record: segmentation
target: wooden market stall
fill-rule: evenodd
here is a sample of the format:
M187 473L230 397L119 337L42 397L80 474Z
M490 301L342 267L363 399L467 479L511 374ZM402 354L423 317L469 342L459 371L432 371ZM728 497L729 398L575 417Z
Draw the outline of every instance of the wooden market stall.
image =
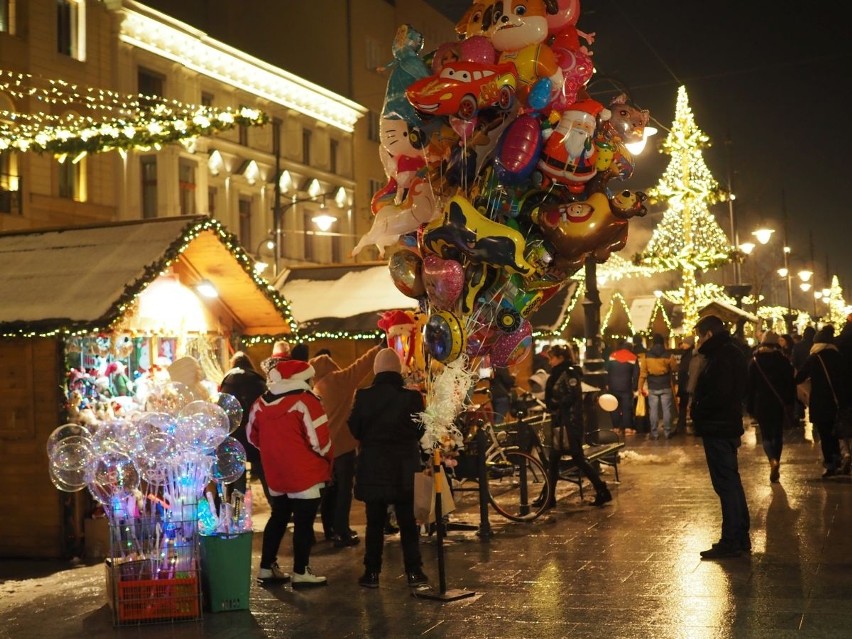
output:
M285 299L253 270L253 260L241 249L235 237L210 217L194 216L25 232L0 233L0 374L0 481L6 493L6 515L0 519L0 557L52 558L79 555L82 549L83 521L89 501L85 492L59 492L51 482L45 445L52 431L69 420L69 372L120 361L127 366L129 375L144 373L163 358L170 360L188 353L200 357L209 380L226 366L231 351L247 336L286 336L296 328ZM199 284L208 284L208 298L193 293ZM117 403L106 408L120 410Z

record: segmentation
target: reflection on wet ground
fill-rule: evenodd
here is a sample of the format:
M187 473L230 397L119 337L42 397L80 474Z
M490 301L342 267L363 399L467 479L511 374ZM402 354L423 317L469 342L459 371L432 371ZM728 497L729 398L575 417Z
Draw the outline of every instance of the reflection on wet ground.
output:
M106 601L103 565L69 567L67 562L0 561L0 637L175 637L235 638L266 637L581 637L632 638L849 637L852 633L852 569L852 480L848 477L820 480L819 446L791 433L784 450L780 484L769 484L769 467L753 431L749 431L741 448L740 465L751 513L753 554L717 562L700 561L698 553L718 539L721 512L707 475L700 439L682 434L669 441L648 442L640 435L628 437L617 486L611 470L604 476L613 490L614 502L600 509L582 504L574 484L565 483L556 509L531 524L510 523L490 511L493 536L484 539L469 531L450 531L443 546L446 591L474 592L473 596L449 602L411 597L403 576L398 536L387 538L385 565L378 590L361 589L355 582L362 571L363 546L338 549L320 540L311 557L315 572L329 576L329 587L297 592L287 585L264 589L252 584L250 610L204 614L202 621L115 628ZM423 537L424 570L439 587L436 537ZM479 510L467 497L452 521L477 523ZM353 527L364 535L363 505L353 503ZM281 565L290 569L289 534L282 546ZM255 533L252 571L257 569L261 534ZM254 524L259 531L265 518L261 508Z

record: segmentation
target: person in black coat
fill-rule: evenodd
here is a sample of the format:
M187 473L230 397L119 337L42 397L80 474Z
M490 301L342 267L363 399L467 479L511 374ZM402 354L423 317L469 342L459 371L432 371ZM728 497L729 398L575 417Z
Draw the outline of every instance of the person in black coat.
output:
M260 458L259 450L248 442L246 435L246 425L254 401L266 391L266 380L260 373L255 370L251 361L247 354L238 350L231 358L230 363L231 368L226 372L220 385L220 393L230 394L236 398L243 409L243 413L240 425L231 435L242 444L246 451L246 459L251 465L252 476L259 479L268 501L270 497ZM246 472L239 479L231 484L232 488L245 492L247 484Z
M778 482L780 478L780 461L783 448L783 434L787 420L792 421L793 407L796 397L793 366L779 344L779 336L771 331L764 334L760 346L756 349L749 365L749 371L747 401L747 412L757 420L760 430L763 448L770 465L770 483Z
M739 471L737 455L743 433L743 402L747 389L747 366L745 357L720 318L712 314L700 319L696 326L699 342L698 354L705 359L703 368L697 376L691 404L691 415L696 435L701 435L712 486L719 497L722 513L722 528L720 540L709 549L700 553L702 559L721 559L739 556L743 552L751 552L751 543L749 537L750 517Z
M502 424L510 410L512 392L515 387L515 378L507 367L494 367L492 376L489 383L489 388L491 396L491 402L494 415L494 424Z
M795 383L799 384L807 380L812 381L808 407L811 420L819 435L825 470L823 479L839 474L841 467L840 444L834 428L838 408L847 404L849 400L846 371L842 355L834 344L834 327L826 324L816 335L809 356L796 375Z
M414 513L414 474L422 470L419 440L425 431L416 418L424 409L422 393L404 387L399 356L393 349L385 348L376 355L374 366L375 377L372 386L357 391L348 423L351 433L360 442L356 463L354 497L365 502L367 520L364 563L365 571L358 583L367 588L378 588L382 563L384 531L389 505L393 505L400 531L406 577L410 587L426 584L428 580L422 571L422 562L419 546L419 532Z
M582 369L574 364L573 352L568 348L558 345L550 348L548 354L552 368L545 389L545 403L552 416L554 440L548 468L553 493L547 503L549 507L555 506L555 494L561 456L567 452L576 466L592 483L596 491L596 496L592 504L596 506L602 506L613 498L606 484L586 458L583 449L585 430L582 391ZM562 434L567 436L567 451L562 441Z
M677 431L683 433L687 433L687 422L690 397L689 388L689 371L694 349L694 338L690 335L685 335L681 341L679 347L680 357L678 361L677 384L678 416Z

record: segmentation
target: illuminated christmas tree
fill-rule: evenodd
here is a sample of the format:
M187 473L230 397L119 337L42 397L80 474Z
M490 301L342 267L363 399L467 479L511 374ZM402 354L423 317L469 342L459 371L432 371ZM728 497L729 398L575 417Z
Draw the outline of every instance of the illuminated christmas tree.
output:
M828 312L826 319L826 323L832 323L839 330L845 322L847 314L847 305L843 297L842 287L840 286L838 277L835 274L832 278L829 296L827 300Z
M683 309L683 326L691 329L698 320L697 271L719 267L731 259L732 246L708 207L719 200L721 193L719 185L705 164L702 151L709 146L709 138L697 126L690 108L685 87L681 86L678 92L674 123L663 145L663 151L671 156L671 161L656 187L648 191L651 203L666 203L668 207L661 221L655 229L645 251L636 256L636 262L660 271L679 270L683 281L681 290L676 292Z

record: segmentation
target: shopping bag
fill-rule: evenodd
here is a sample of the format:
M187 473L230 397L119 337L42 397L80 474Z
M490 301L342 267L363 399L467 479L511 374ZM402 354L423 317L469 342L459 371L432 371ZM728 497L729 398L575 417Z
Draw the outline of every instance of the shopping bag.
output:
M644 417L646 414L646 398L641 392L637 397L635 412L635 417Z
M414 511L417 522L423 524L428 524L436 521L435 481L432 476L421 472L414 475ZM449 488L449 483L442 467L437 476L441 491L442 516L455 511L455 503Z

